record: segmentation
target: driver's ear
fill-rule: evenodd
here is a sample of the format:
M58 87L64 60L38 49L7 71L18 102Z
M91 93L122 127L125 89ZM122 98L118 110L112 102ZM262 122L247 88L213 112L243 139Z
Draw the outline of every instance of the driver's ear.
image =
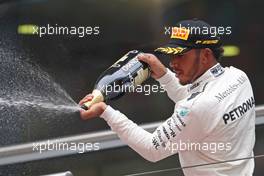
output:
M200 58L201 56L201 60L203 64L207 64L209 61L213 53L211 49L207 48L203 48L205 49L202 49L201 54Z

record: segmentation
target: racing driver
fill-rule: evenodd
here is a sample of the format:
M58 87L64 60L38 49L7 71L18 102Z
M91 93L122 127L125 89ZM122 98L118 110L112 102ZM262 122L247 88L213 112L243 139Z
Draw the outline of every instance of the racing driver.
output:
M156 49L156 52L164 54L170 57L170 64L171 70L165 67L155 55L146 53L139 56L139 60L147 63L151 67L152 77L164 86L169 98L175 102L175 106L173 114L161 125L152 134L137 125L130 120L125 115L102 102L92 105L89 110L80 112L83 119L88 119L99 116L105 120L113 131L117 133L121 140L127 144L134 150L147 160L155 162L178 153L182 167L200 164L205 164L225 161L254 156L253 151L255 140L255 103L252 88L249 80L246 74L242 71L234 67L222 67L219 62L223 52L222 43L218 35L212 35L205 33L200 33L191 29L210 28L211 26L205 22L200 20L186 20L180 22L173 28L171 33L170 42L166 45ZM190 168L183 169L184 174L188 176L198 175L203 176L252 176L254 168L254 159L248 159ZM80 105L91 100L93 97L90 93L80 101ZM185 149L175 149L175 147L185 143ZM216 151L210 148L211 144L217 144ZM204 144L208 144L206 148Z

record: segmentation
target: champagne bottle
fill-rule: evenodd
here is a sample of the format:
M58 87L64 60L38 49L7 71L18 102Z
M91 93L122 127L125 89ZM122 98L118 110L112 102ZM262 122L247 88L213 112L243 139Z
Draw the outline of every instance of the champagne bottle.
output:
M145 63L137 59L137 56L142 52L135 50L129 52L111 66L100 75L95 84L93 92L92 91L93 99L85 103L81 106L83 109L88 110L90 106L96 103L104 101L117 99L124 95L124 94L132 89L136 86L141 84L150 77L150 70L149 66Z

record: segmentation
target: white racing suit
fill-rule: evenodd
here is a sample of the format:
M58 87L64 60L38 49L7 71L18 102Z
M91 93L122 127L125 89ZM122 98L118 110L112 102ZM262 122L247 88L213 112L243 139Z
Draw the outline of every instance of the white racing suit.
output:
M196 80L191 85L181 86L174 73L167 69L167 73L158 80L164 87L168 95L175 103L174 113L160 126L151 134L135 124L123 114L109 106L106 109L101 116L106 121L113 131L117 133L121 140L127 144L144 158L150 161L155 162L174 154L178 153L182 168L183 167L194 165L219 162L220 161L231 160L253 156L253 149L255 141L255 103L250 82L246 74L240 70L233 67L227 67L223 68L220 64L216 64ZM182 170L186 176L221 176L248 176L253 174L254 166L254 159L249 159L204 166L185 169Z

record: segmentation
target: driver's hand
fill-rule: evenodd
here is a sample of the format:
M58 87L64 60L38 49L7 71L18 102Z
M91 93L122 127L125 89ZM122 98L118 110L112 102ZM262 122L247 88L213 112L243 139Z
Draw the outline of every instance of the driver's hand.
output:
M80 110L80 114L82 119L87 120L85 119L90 119L95 117L99 117L105 110L107 106L104 102L99 102L101 103L98 103L91 105L89 109L87 110ZM91 101L93 99L93 95L91 94L89 94L85 96L79 103L79 105L81 105L86 102Z
M143 53L138 55L138 60L142 61L146 63L150 66L151 70L151 75L154 79L158 79L162 77L162 76L166 74L167 70L166 68L155 55L146 53Z

